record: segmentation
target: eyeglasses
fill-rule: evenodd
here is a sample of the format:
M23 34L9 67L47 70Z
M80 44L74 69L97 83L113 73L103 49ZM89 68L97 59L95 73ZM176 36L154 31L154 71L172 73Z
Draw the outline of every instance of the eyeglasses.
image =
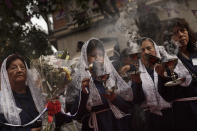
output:
M10 70L15 71L20 70L25 71L26 70L25 66L15 65L13 66L11 66L7 69Z

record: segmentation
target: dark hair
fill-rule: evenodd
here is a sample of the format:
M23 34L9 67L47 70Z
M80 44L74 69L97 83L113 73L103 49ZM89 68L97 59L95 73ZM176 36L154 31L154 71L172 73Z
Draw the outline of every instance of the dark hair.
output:
M14 54L10 56L7 58L6 67L6 69L8 69L12 62L18 59L22 61L25 66L25 62L23 57L17 54Z
M81 49L84 44L84 42L82 41L78 41L77 44L77 52L81 51Z
M103 44L100 40L92 39L91 41L90 39L87 49L87 55L91 53L94 49L99 49L103 51L103 55L104 53L104 48Z
M171 20L170 21L168 27L167 27L170 31L171 33L174 27L176 27L185 28L188 32L189 37L189 41L187 45L187 48L188 52L192 52L193 53L196 49L196 45L195 45L197 40L195 35L193 31L190 27L188 23L187 23L185 19L179 18L175 18Z
M138 40L137 41L138 45L141 46L143 42L147 40L151 42L153 45L154 47L154 42L151 38L145 37L143 37Z

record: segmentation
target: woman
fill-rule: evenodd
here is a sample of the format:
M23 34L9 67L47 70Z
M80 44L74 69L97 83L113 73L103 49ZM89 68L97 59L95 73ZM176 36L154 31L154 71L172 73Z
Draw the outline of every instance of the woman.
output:
M140 106L145 99L144 93L142 88L141 85L140 73L138 71L138 61L140 53L140 49L138 45L134 48L126 48L122 51L120 57L121 55L120 61L121 59L121 66L119 70L120 75L121 75L126 82L130 85L133 91L134 98L133 103L134 104L133 107L131 114L132 114L132 129L136 131L144 131L144 118L145 118L143 109ZM136 74L133 73L135 72Z
M179 48L178 57L190 73L190 78L192 75L192 80L188 87L181 86L169 87L161 86L159 89L160 94L162 95L165 100L173 102L172 107L173 105L173 112L174 116L175 128L177 130L184 131L188 130L192 131L196 131L197 129L196 120L197 122L197 76L197 65L196 61L197 59L196 40L195 36L193 32L190 28L188 24L184 19L176 18L169 23L171 23L168 28L169 30L170 28L170 32L173 32L172 39L177 43ZM164 82L165 80L167 78L164 78Z
M44 109L44 100L42 97L40 89L37 85L36 82L37 76L29 70L28 69L24 60L21 56L15 54L7 57L3 62L1 68L1 79L0 102L0 130L3 131L39 131L42 124L41 119L38 120L32 123L28 123L30 122L38 116ZM60 111L60 104L53 104L51 101L48 107L48 111L49 115L53 115ZM16 125L26 125L24 124L28 124L28 125L21 127L23 126L17 126L16 128Z
M141 58L139 61L139 67L140 73L141 71L140 77L142 81L142 87L145 94L145 99L146 99L142 105L143 109L144 108L146 120L146 129L144 130L151 131L160 131L173 130L172 112L171 105L171 104L165 101L160 95L158 91L158 89L160 86L160 78L157 73L156 68L157 64L162 58L161 54L162 55L165 54L165 50L160 50L163 48L158 47L152 39L148 38L142 38L139 43L141 47ZM157 60L158 58L158 62L152 60Z
M0 102L0 119L1 124L0 127L1 131L36 131L40 130L41 125L41 121L39 120L28 126L24 127L17 127L7 126L1 123L7 123L15 125L21 125L26 124L33 120L44 108L44 102L40 93L39 89L35 87L35 83L33 81L33 77L30 73L22 57L19 56L14 54L9 56L3 61L1 69L1 81Z
M75 97L75 106L70 107L70 111L73 115L75 112L75 118L82 121L82 131L89 131L93 130L98 131L127 131L131 130L130 123L130 115L127 114L131 108L131 101L133 100L133 96L131 88L126 84L118 74L112 65L105 53L103 45L101 41L97 39L92 38L83 46L80 59L80 64L78 73L75 76L75 84L79 91L79 97ZM103 81L102 83L95 74L95 71L90 71L88 66L95 62L99 62L101 66L99 68L104 68L104 74L109 74L109 78L107 79L106 86L110 88L116 86L116 88L114 92L105 89ZM73 94L69 91L68 89L69 94ZM72 95L77 94L76 92Z

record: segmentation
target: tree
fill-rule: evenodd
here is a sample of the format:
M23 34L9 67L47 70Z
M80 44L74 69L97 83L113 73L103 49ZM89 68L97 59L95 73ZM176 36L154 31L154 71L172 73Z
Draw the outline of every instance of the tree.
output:
M91 0L19 0L21 1L13 0L1 0L0 3L0 51L1 55L0 58L0 62L6 57L10 54L14 53L18 53L29 58L36 58L43 54L44 55L52 53L50 49L50 44L48 40L49 36L53 34L52 24L50 20L50 15L57 11L62 11L67 9L70 2L76 2L78 6L84 11L83 15L86 19L82 20L81 17L79 20L76 16L77 22L81 23L88 22L88 17L86 12L90 7L88 3ZM107 5L107 0L95 0L94 2L98 5L100 12L105 16L110 16L113 18L114 14L119 12L116 6L116 0L110 0L110 7L108 3ZM48 34L40 30L34 25L31 22L31 18L36 17L41 17L46 21L48 28Z
M36 58L43 54L43 55L50 54L52 53L49 42L48 41L48 35L44 32L37 28L36 27L36 26L31 23L31 18L35 16L39 16L43 15L40 11L32 10L34 6L35 7L39 7L39 5L37 1L33 0L21 0L19 1L3 0L1 1L0 2L0 53L1 53L0 57L0 61L1 63L3 59L9 55L13 53L17 53L31 59Z

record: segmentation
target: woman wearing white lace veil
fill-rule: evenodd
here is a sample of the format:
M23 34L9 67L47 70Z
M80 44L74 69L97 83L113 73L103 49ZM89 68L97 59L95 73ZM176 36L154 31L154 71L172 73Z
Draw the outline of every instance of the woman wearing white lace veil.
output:
M41 126L41 122L37 121L30 125L26 127L20 127L6 126L2 123L7 123L15 125L21 125L26 124L34 119L44 108L44 101L42 98L41 93L35 82L36 78L37 79L35 75L32 75L29 70L23 58L17 55L14 54L9 56L3 61L1 68L1 80L0 101L0 130L3 131L23 131L38 130Z
M130 104L133 99L132 89L126 84L118 74L109 60L104 50L103 43L99 40L95 38L91 38L93 39L88 40L84 46L83 46L79 63L79 68L74 78L73 84L79 91L80 97L75 97L75 104L70 109L70 111L73 115L75 112L75 119L82 119L82 130L85 131L95 130L96 131L124 131L131 130L129 120L130 116L126 114L131 105ZM104 88L103 83L99 81L96 77L93 77L94 72L87 70L90 64L96 61L103 63L104 74L109 74L109 78L106 83L106 87L111 88L115 86L117 87L114 92L109 92ZM68 89L68 95L72 94ZM74 95L79 93L72 93Z
M171 87L166 87L164 86L160 88L160 93L163 97L165 100L173 102L172 103L173 108L174 120L175 130L184 131L196 131L197 129L197 123L196 125L197 117L197 45L197 41L196 34L194 33L186 20L181 18L175 18L170 20L169 21L166 30L167 34L164 35L166 46L167 51L169 51L169 46L177 47L176 52L173 51L176 56L177 56L187 69L188 70L190 74L190 78L192 75L192 80L189 85L179 85ZM180 68L179 71L182 71L182 68Z
M166 51L162 48L158 47L152 39L146 37L141 39L139 43L141 47L142 52L141 55L141 59L139 62L139 70L142 72L140 76L142 80L142 87L144 91L146 99L142 105L143 108L144 106L145 112L147 131L159 131L172 130L173 125L171 104L165 101L160 95L158 91L158 89L160 85L162 80L160 76L161 72L162 71L157 69L159 69L156 63L147 58L147 54L153 56L154 56L160 59L165 56L165 58L169 59L169 56L167 56ZM189 72L188 72L180 61L178 61L178 63L175 69L175 72L179 75L177 76L186 77L186 81L181 84L186 85L191 81L191 78L187 75L189 75Z

